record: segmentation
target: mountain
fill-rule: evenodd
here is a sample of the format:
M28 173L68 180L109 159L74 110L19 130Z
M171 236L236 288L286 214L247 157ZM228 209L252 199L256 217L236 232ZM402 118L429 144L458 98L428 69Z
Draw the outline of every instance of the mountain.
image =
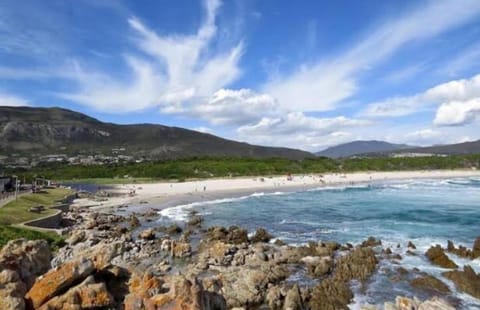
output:
M370 140L372 141L355 141L334 146L326 149L315 154L318 156L322 156L326 157L335 158L348 157L361 154L376 152L387 152L409 148L412 148L412 146L401 144L394 144L382 141Z
M8 155L14 153L26 155L36 155L61 153L70 155L83 154L111 154L112 149L125 149L122 154L128 155L143 156L154 159L184 158L198 156L229 156L263 158L278 157L293 159L301 159L314 156L313 154L295 149L257 146L225 139L212 135L181 128L150 124L121 125L110 123L105 123L81 113L59 108L5 107L0 107L0 155Z
M398 151L392 152L395 153L407 152L412 153L423 153L445 155L449 155L472 154L476 154L480 153L480 140L475 141L459 143L455 144L444 145L424 147L412 148L405 149L400 152Z

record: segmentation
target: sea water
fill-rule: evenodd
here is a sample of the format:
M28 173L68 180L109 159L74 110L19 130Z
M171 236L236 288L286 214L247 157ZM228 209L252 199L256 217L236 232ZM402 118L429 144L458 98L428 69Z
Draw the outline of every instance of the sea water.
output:
M384 248L388 247L403 256L400 265L410 270L415 267L423 271L437 276L449 286L460 304L456 306L465 309L480 309L480 300L455 291L453 283L442 277L441 273L447 270L430 265L423 254L431 245L440 244L446 248L447 240L451 240L457 245L461 244L470 248L476 237L480 236L480 178L459 178L455 179L408 180L393 182L333 187L325 187L304 191L285 193L278 192L266 194L258 193L248 196L187 205L166 209L161 212L161 220L184 221L189 211L196 210L205 217L206 225L236 225L247 228L251 232L262 226L276 237L291 244L301 244L311 240L336 241L342 243L358 244L370 236L381 239ZM386 301L393 301L396 295L416 296L426 298L430 296L413 289L401 281L396 283L388 280L389 275L383 271L393 267L389 261L383 261L378 271L370 281L367 290L357 291L351 308L356 309L363 303L381 304ZM473 261L459 259L455 256L449 256L459 265L469 264L480 273L480 258ZM415 256L405 255L407 241L412 241L417 247Z

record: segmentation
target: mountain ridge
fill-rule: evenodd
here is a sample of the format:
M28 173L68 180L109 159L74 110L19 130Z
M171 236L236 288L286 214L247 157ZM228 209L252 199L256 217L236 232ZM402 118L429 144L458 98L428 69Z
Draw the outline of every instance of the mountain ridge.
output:
M413 148L414 147L404 144L396 144L383 141L375 140L358 140L350 142L341 144L331 147L319 152L315 153L317 156L321 156L333 158L351 157L352 156L363 154L392 151L409 148Z
M170 159L203 156L231 156L259 158L280 157L292 159L301 159L315 156L305 151L287 148L258 146L226 139L213 135L178 127L173 127L156 124L134 124L122 125L104 122L84 114L63 108L7 107L0 106L0 151L3 155L15 153L27 154L32 153L38 154L61 153L72 154L109 153L115 148L126 148L125 154L148 157L155 159Z

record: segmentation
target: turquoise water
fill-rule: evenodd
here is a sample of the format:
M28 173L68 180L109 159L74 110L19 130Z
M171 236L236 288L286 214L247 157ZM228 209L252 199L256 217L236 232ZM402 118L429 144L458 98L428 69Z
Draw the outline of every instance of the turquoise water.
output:
M438 243L445 246L448 240L471 247L475 238L480 235L480 178L463 178L446 180L409 180L398 182L327 188L291 193L255 194L251 196L175 207L161 212L162 216L175 220L181 220L189 210L195 209L205 216L207 225L239 225L253 231L258 227L263 227L279 238L289 243L299 244L312 240L334 240L340 242L358 243L370 236L382 239L384 247L388 246L404 256L407 242L411 240L417 247L418 256L404 258L400 263L408 268L418 267L422 270L440 277L442 269L430 266L422 255L430 245ZM396 295L403 294L410 296L414 294L408 288L400 284L390 285L386 281L386 276L379 273L372 280L368 291L356 296L357 303L365 302L380 303L386 300L392 300ZM480 301L463 294L455 294L461 301L464 309L480 308ZM480 264L478 259L470 263L479 273ZM468 263L452 256L459 264ZM398 243L403 246L399 249L395 249ZM447 284L454 288L446 279Z

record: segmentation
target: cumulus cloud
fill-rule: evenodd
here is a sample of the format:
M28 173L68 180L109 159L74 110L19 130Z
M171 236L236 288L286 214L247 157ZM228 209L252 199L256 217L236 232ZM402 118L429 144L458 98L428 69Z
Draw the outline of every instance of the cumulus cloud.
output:
M263 116L272 115L280 113L278 107L274 98L266 94L260 94L248 89L233 90L229 89L220 89L213 94L207 101L180 108L171 112L177 113L205 120L215 125L220 125L237 126L247 124L258 121Z
M463 79L451 81L440 84L425 91L411 96L389 98L383 101L369 104L360 114L369 117L394 117L412 114L432 107L441 104L440 108L437 112L437 116L435 120L435 124L440 125L454 125L463 124L475 119L468 115L475 113L475 109L472 109L472 104L469 100L480 98L480 74L468 79ZM463 111L465 118L455 114L450 116L448 121L445 114L446 111L450 112Z
M279 100L280 105L288 107L293 104L303 111L320 111L333 109L336 103L349 97L355 93L358 88L356 78L360 72L376 64L405 44L418 40L434 37L446 31L465 23L480 14L480 2L473 0L464 1L461 5L455 0L438 2L430 2L422 8L417 8L414 12L380 26L375 31L359 42L351 49L338 57L330 59L324 59L316 62L302 64L291 74L275 76L263 87L263 91L271 94Z
M439 131L429 128L425 129L421 129L413 132L405 134L405 141L408 143L419 145L429 144L433 141L434 141L440 137L441 137L441 133Z
M125 62L131 72L131 79L124 80L90 68L86 68L77 62L74 67L73 73L66 77L74 81L78 87L78 91L60 94L61 97L90 106L99 110L112 112L116 111L121 113L139 110L154 106L158 106L166 110L177 110L182 103L190 101L198 101L203 97L208 96L235 80L241 72L238 63L243 51L243 46L241 42L226 50L215 50L211 48L212 44L217 32L215 17L221 2L214 0L206 0L205 5L206 15L205 20L196 33L191 35L159 35L144 24L136 17L129 18L128 22L135 35L133 39L136 48L147 57L134 56L129 54L125 55Z
M441 126L459 126L467 124L473 122L480 114L480 98L464 101L453 101L442 104L438 109L434 120L434 124Z
M10 106L14 107L25 106L30 106L29 102L25 99L14 95L4 93L0 93L0 106Z

